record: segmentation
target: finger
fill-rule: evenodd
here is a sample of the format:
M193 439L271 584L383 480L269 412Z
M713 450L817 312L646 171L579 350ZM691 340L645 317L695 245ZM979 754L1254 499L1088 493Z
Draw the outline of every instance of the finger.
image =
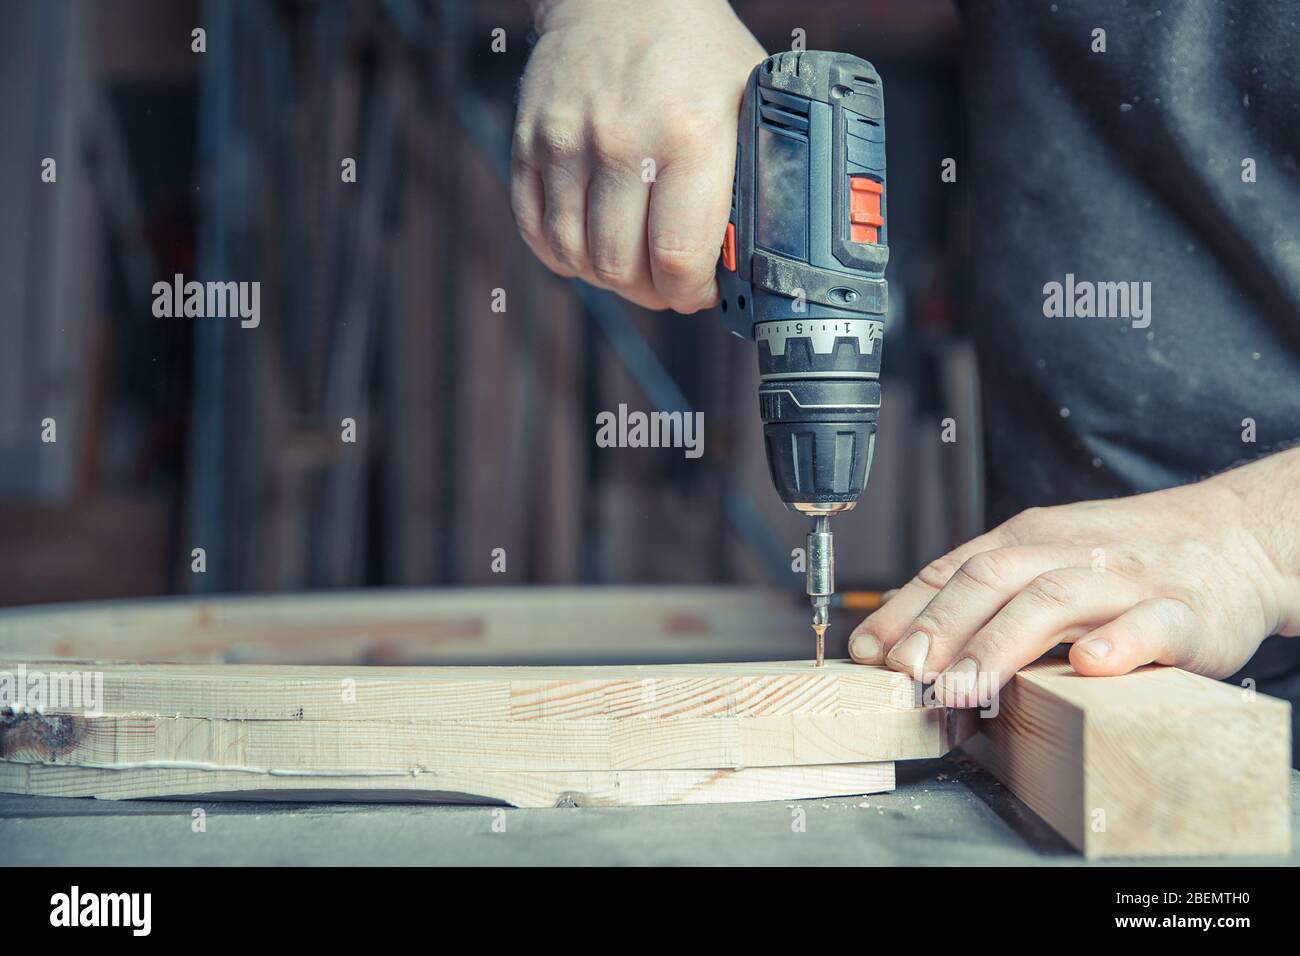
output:
M1087 550L1052 546L1017 546L981 552L967 559L908 626L904 640L894 647L895 655L902 658L907 649L905 645L917 633L925 635L928 651L923 663L923 672L929 674L946 669L955 659L954 655L1010 601L1040 575L1059 568L1075 567L1088 562Z
M649 185L632 172L603 165L593 173L588 189L587 206L587 244L594 283L612 290L646 308L663 309L667 305L656 292L650 270L647 237L647 220L650 196Z
M511 209L518 228L525 239L531 237L540 239L544 209L544 198L541 178L539 172L524 153L526 137L516 133L512 149L510 193Z
M649 258L654 285L660 297L674 310L687 314L712 306L718 298L715 270L727 222L730 199L732 161L725 164L669 166L660 170L652 186L648 227Z
M1092 631L1071 648L1069 659L1076 671L1087 676L1107 676L1124 674L1136 668L1154 662L1196 670L1195 652L1198 620L1186 603L1168 598L1156 598L1143 601L1108 623Z
M541 173L545 196L542 233L551 255L566 275L591 275L586 236L586 199L589 171L583 154L576 149L565 147L563 151L555 150L542 167Z
M535 253L544 250L548 259L549 255L542 232L545 205L542 179L539 171L517 152L512 155L512 167L510 196L512 212L521 236ZM551 264L544 259L545 264Z
M935 682L936 697L947 706L971 706L977 689L986 692L1000 687L1010 676L1062 641L1066 632L1084 625L1093 628L1111 622L1143 599L1137 585L1125 577L1076 567L1057 569L1038 576L1014 597L956 653L957 660Z
M517 134L512 152L511 208L522 238L539 260L552 272L565 277L576 275L574 271L566 267L555 258L544 234L545 194L542 176L539 166L531 159L530 144L533 137Z
M862 621L850 635L849 654L856 663L879 665L885 663L886 656L903 635L904 630L926 606L963 563L976 553L993 550L1004 543L998 528L970 541L926 566L883 605Z

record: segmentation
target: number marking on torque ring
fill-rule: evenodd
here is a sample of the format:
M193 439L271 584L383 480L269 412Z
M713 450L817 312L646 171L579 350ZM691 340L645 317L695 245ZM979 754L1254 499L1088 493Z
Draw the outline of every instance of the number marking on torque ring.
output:
M761 323L754 329L755 340L759 342L767 341L773 355L784 354L786 340L792 337L809 339L814 353L828 354L834 351L835 343L842 337L855 337L858 342L860 355L874 355L876 343L883 341L884 327L879 320L860 319L836 321L778 321Z

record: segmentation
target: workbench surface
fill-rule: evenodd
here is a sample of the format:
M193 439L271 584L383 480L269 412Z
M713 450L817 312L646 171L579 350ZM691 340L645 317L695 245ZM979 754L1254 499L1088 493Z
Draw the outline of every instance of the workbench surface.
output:
M1087 862L983 770L959 755L898 765L898 790L866 797L732 805L625 808L512 809L418 804L281 803L186 801L116 801L0 795L0 845L7 865L293 865L602 864L1079 865ZM1291 795L1293 844L1290 856L1143 860L1129 862L1298 865L1295 834L1300 833L1300 774L1292 770ZM206 810L206 832L192 832L193 809Z

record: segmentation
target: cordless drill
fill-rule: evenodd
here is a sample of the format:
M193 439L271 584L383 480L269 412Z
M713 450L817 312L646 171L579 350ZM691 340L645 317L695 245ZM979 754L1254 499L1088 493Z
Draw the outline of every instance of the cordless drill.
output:
M786 52L766 58L750 75L743 98L731 208L718 270L723 320L733 334L756 341L760 376L759 397L767 460L776 490L788 508L813 518L807 539L806 588L813 612L817 667L822 665L830 599L835 587L831 516L853 509L866 484L872 460L881 392L879 379L886 307L885 140L882 85L874 66L854 56L829 52Z

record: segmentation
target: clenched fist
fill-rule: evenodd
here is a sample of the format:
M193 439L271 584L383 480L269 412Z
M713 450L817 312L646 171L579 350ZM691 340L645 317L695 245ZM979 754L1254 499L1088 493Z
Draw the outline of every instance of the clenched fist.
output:
M521 235L544 264L560 275L579 277L647 307L689 313L713 305L718 295L714 274L729 212L739 110L748 74L766 54L723 0L538 0L534 17L540 37L523 76L513 144L511 201Z

